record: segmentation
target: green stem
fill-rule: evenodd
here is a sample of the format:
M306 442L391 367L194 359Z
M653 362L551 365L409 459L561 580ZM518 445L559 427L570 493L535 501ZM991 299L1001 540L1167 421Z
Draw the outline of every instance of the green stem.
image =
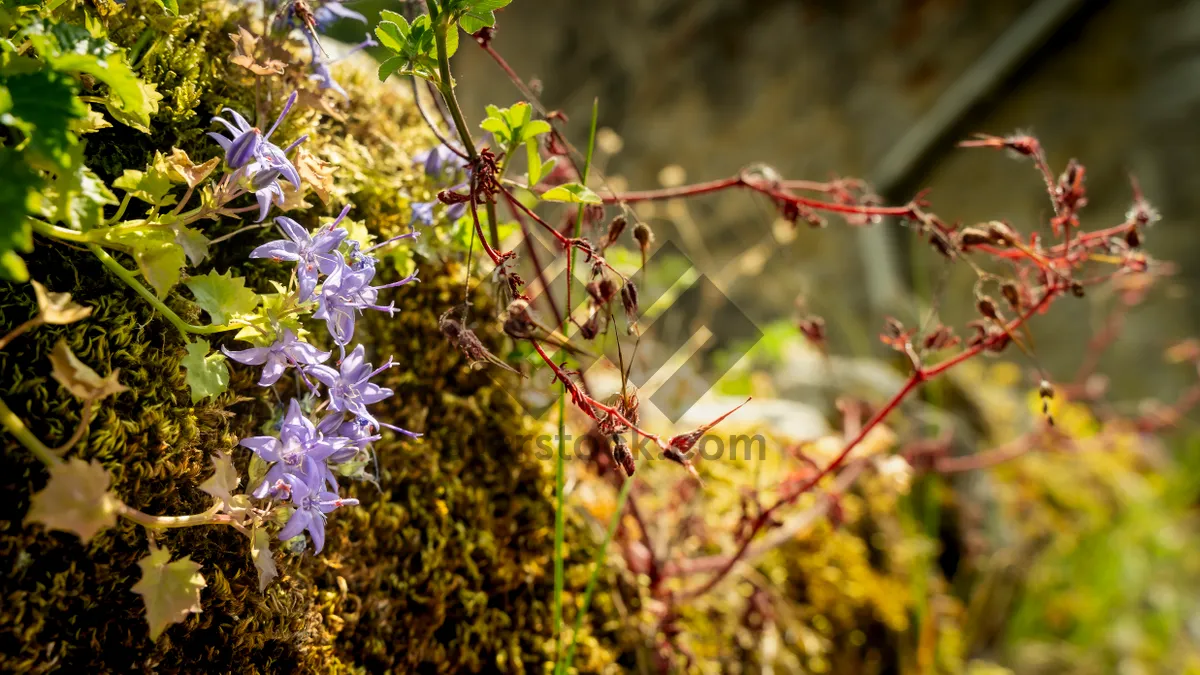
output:
M39 460L48 467L53 467L62 462L49 448L28 429L20 418L0 399L0 424Z
M74 230L57 226L35 218L27 218L34 231L45 236L76 243L89 244L93 241L89 234Z
M147 528L166 529L186 527L210 524L232 524L232 519L228 516L219 513L223 504L218 500L210 509L202 513L184 516L156 516L145 513L121 503L119 511L120 515Z
M564 660L556 668L556 673L564 675L568 672L572 664L578 638L593 595L597 584L600 572L605 563L608 547L616 532L634 481L632 477L624 481L619 492L615 509L610 519L605 537L593 558L593 568L588 582L585 588L583 600L575 619L571 641Z
M436 4L430 2L431 18L435 24L435 37L440 76L439 90L452 116L460 138L472 163L476 162L479 156L454 92L447 51L446 30L459 30L455 24L437 25ZM493 248L499 247L499 234L495 203L490 198L484 200L488 218L490 242Z
M564 493L565 455L565 416L566 386L564 382L564 390L559 402L558 441L555 476L556 497L554 544L554 594L553 617L555 640L555 662L561 657L563 636L562 627L564 585L565 577L565 497Z
M233 328L225 325L197 326L188 323L183 320L154 294L138 281L133 273L124 267L100 247L94 244L88 244L88 247L101 261L105 265L149 303L171 323L188 339L188 334L212 334L222 332Z
M111 224L120 221L124 214L131 200L132 196L128 191L124 196L115 215L106 221L106 224Z

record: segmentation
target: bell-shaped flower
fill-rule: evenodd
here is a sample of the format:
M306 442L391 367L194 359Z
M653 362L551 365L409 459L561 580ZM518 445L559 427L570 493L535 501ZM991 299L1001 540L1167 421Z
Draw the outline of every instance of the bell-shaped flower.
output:
M231 359L246 365L263 365L263 368L259 385L264 387L274 385L289 366L316 365L328 359L331 353L322 351L312 345L298 339L296 335L291 329L283 328L273 345L232 351L222 347L222 351Z
M313 366L308 373L327 387L330 410L350 413L369 422L376 429L381 425L367 410L367 406L385 399L393 395L393 391L370 382L371 377L395 365L390 360L378 369L373 369L371 364L365 362L365 349L360 343L342 361L338 370L326 365Z
M346 230L338 226L350 209L348 204L336 220L312 233L291 218L281 216L274 219L287 238L266 243L254 249L250 254L250 258L267 258L279 261L297 261L297 276L300 292L300 302L311 299L321 274L331 274L342 265L340 258L334 253L348 234Z
M328 513L342 506L358 505L359 500L351 498L341 498L335 492L322 490L301 482L294 485L292 489L292 499L296 509L279 533L279 539L286 540L298 536L307 530L312 539L316 553L320 553L325 543L325 523Z
M340 437L328 437L318 432L315 426L303 413L297 400L292 398L280 428L279 437L261 436L243 439L239 444L250 449L262 459L273 463L262 482L252 493L255 498L264 498L279 481L285 481L294 492L297 479L315 489L326 482L336 488L336 483L325 462L327 458L344 447L349 441Z

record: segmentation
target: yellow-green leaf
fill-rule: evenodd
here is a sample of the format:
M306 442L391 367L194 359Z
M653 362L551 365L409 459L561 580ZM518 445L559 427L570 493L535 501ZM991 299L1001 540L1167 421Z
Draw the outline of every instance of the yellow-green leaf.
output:
M146 610L146 619L149 626L151 639L155 640L167 626L184 620L189 613L201 613L200 592L207 585L200 572L201 566L186 556L174 562L170 562L170 553L151 544L149 555L138 562L143 577L131 589L142 596Z
M48 529L70 532L77 535L86 542L100 531L115 524L120 502L108 491L111 483L111 475L98 462L73 458L50 467L50 478L45 488L32 496L26 522L39 522Z

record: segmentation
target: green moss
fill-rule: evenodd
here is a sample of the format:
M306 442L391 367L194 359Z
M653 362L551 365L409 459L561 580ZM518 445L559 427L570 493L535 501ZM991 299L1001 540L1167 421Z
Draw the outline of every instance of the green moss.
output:
M437 316L461 299L463 270L436 249L436 234L423 242L436 259L420 259L422 283L394 291L401 314L364 319L358 334L380 360L389 353L405 366L387 374L398 396L378 411L383 418L426 433L419 442L387 438L377 444L379 485L352 485L363 506L336 512L329 521L329 541L321 557L277 553L282 578L261 594L245 537L226 527L187 528L159 535L159 543L202 564L208 585L202 594L203 611L149 641L140 598L130 590L140 575L135 562L146 554L147 531L123 521L83 546L75 537L22 523L31 495L45 485L46 471L7 435L0 465L0 565L9 571L0 582L0 670L11 672L210 672L277 673L524 671L541 669L552 652L550 616L553 500L546 466L518 441L527 424L517 404L487 374L473 371L437 331ZM95 309L90 319L73 325L37 328L0 352L0 396L51 446L68 438L79 419L79 404L50 379L47 355L61 336L81 359L102 373L117 368L130 391L105 404L71 455L100 460L114 475L114 491L126 502L149 513L174 515L202 511L209 501L198 485L211 473L210 455L230 451L243 472L250 456L235 443L275 416L277 396L256 386L253 369L234 366L229 393L193 406L180 365L185 343L176 331L84 250L40 240L27 260L33 277ZM181 147L197 160L217 155L220 149L203 135L223 105L249 112L257 97L252 79L227 64L228 34L247 19L223 15L214 4L181 3L189 19L162 20L151 2L132 2L108 23L110 37L126 47L151 34L137 67L164 97L149 135L118 125L87 136L89 164L106 180L145 165L155 152ZM427 199L430 188L412 169L411 153L433 144L401 89L381 86L367 66L344 63L339 75L354 101L338 118L310 108L295 111L278 134L285 139L311 133L306 149L338 166L332 203L289 214L310 224L348 200L375 235L391 234L408 223L408 193ZM245 275L260 289L281 269L244 259L249 248L271 236L266 231L246 234L217 246L205 266ZM16 325L35 313L30 286L0 284L0 325ZM572 522L571 590L579 593L586 578L590 531ZM287 92L306 81L300 69L256 93L272 119ZM603 669L617 658L600 640L584 640L578 662ZM177 289L168 303L193 320L199 313ZM203 223L206 234L229 232L242 222ZM491 343L498 337L484 326L479 335ZM486 312L486 293L480 292L475 305Z

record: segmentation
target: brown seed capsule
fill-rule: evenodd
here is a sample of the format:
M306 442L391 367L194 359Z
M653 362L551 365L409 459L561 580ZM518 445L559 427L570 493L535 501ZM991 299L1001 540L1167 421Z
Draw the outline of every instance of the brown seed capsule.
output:
M633 454L628 444L620 436L614 435L611 439L613 444L612 449L612 455L615 462L621 466L627 477L631 477L635 474L636 467Z
M627 226L627 219L622 215L618 215L610 221L607 232L601 243L600 248L605 249L614 244L615 244Z
M953 245L948 237L940 231L935 230L931 232L930 243L937 252L944 257L951 259L955 258L955 252Z
M600 312L593 312L587 321L580 326L580 334L587 340L592 340L599 334L599 322Z
M1001 286L1001 292L1006 301L1014 311L1020 311L1022 307L1022 302L1020 292L1018 286L1014 283L1010 281L1006 281Z
M1076 280L1072 280L1070 286L1070 290L1073 295L1078 298L1082 298L1085 297L1085 291L1084 287L1082 283Z
M525 339L533 337L536 326L530 314L528 302L519 298L510 303L504 315L503 329L506 334L515 339Z
M994 320L998 320L998 310L994 301L987 295L977 298L977 311L986 318Z
M990 221L986 226L986 231L993 244L1003 246L1010 245L1018 240L1016 233L1012 228L1002 221Z
M903 334L904 329L903 325L896 319L892 317L887 317L885 320L885 333L890 337L896 338Z
M627 316L632 319L638 315L639 308L638 299L638 292L635 283L631 280L625 282L621 289L621 295L623 308Z
M1126 243L1132 248L1139 248L1142 242L1139 229L1135 226L1129 229L1126 233L1125 238Z
M972 227L968 227L958 231L958 237L960 244L963 248L969 248L975 246L984 245L992 243L992 238L986 231Z
M1049 381L1042 379L1039 385L1039 396L1044 399L1053 399L1055 394L1053 386Z
M638 243L643 252L649 249L654 241L654 234L649 226L642 222L638 222L633 229L633 237Z

